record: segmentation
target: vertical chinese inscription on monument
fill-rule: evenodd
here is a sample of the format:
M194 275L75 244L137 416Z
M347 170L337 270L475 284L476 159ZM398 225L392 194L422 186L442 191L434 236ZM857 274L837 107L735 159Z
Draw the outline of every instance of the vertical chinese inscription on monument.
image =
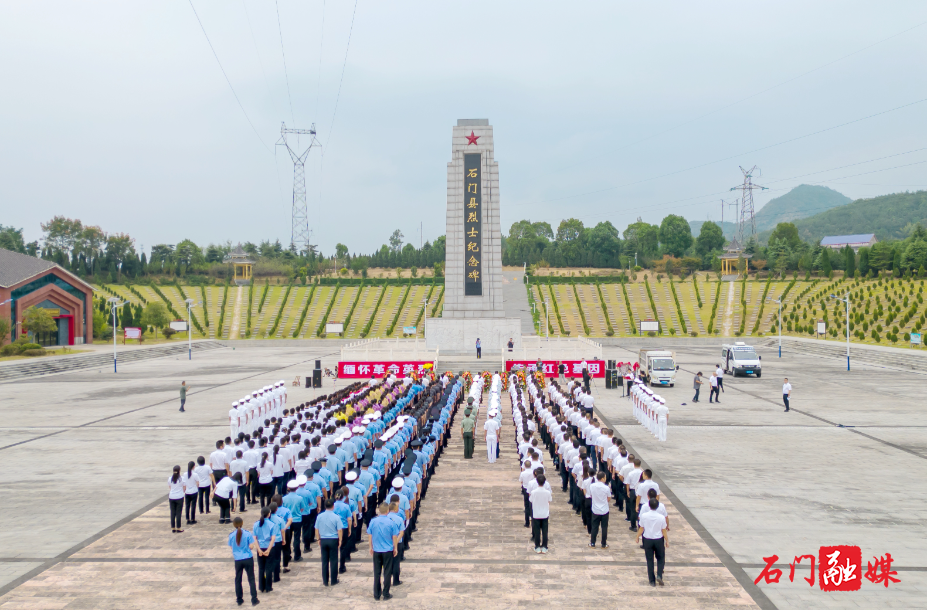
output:
M464 240L465 246L464 259L465 281L465 296L482 296L481 258L482 240L481 187L481 153L464 154Z

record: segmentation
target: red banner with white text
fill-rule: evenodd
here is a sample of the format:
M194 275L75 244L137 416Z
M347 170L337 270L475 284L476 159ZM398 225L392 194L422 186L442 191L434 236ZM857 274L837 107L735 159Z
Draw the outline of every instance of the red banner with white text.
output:
M414 372L420 375L426 371L425 364L434 365L432 361L346 361L338 363L338 378L366 378L375 377L380 378L388 374L393 374L403 378L406 374Z
M506 361L506 371L511 371L515 366L520 365L525 369L532 372L537 370L537 361L517 360L513 360L511 361ZM549 378L553 378L558 376L558 361L554 360L549 360L547 361L542 361L542 364L545 376Z

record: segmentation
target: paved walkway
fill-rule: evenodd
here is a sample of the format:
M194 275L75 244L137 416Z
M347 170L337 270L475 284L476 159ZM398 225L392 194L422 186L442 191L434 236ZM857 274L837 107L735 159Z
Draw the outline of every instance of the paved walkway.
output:
M506 397L500 459L494 464L487 464L484 445L478 442L475 460L462 460L462 440L455 436L445 451L422 506L418 530L403 566L402 585L394 589L393 605L407 609L433 609L453 605L454 610L468 609L549 608L701 608L756 607L751 599L671 503L666 502L672 528L664 588L652 589L647 583L643 552L634 543L621 515L612 510L609 550L589 549L586 531L557 487L551 511L550 555L535 555L523 518L510 408ZM0 609L36 609L93 608L98 609L235 608L232 563L224 541L230 527L217 525L215 513L179 535L169 533L167 503L158 504L1 597ZM339 586L325 589L321 584L318 549L314 549L261 603L273 608L328 608L335 603L358 609L373 608L371 564L363 554L356 554ZM250 525L258 513L252 509L246 522Z

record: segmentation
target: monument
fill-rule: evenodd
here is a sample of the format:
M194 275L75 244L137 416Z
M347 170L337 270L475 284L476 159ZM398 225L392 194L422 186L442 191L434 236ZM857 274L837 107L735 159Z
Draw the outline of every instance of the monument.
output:
M521 322L519 318L506 318L503 304L498 163L494 159L493 129L487 119L459 119L452 132L452 153L447 172L447 192L445 290L443 314L441 318L427 318L425 328L427 349L439 349L443 352L472 352L478 337L484 352L501 351L511 337L519 346L521 341Z

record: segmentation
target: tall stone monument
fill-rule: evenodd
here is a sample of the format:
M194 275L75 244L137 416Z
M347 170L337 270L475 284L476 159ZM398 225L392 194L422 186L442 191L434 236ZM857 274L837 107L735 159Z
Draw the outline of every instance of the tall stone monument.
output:
M503 304L498 163L494 159L493 130L487 119L460 119L453 129L451 158L447 172L447 193L445 291L443 317L426 319L426 343L429 349L439 349L443 352L468 352L474 350L476 339L480 339L483 350L489 352L501 350L512 337L519 346L521 339L520 318L506 318Z

